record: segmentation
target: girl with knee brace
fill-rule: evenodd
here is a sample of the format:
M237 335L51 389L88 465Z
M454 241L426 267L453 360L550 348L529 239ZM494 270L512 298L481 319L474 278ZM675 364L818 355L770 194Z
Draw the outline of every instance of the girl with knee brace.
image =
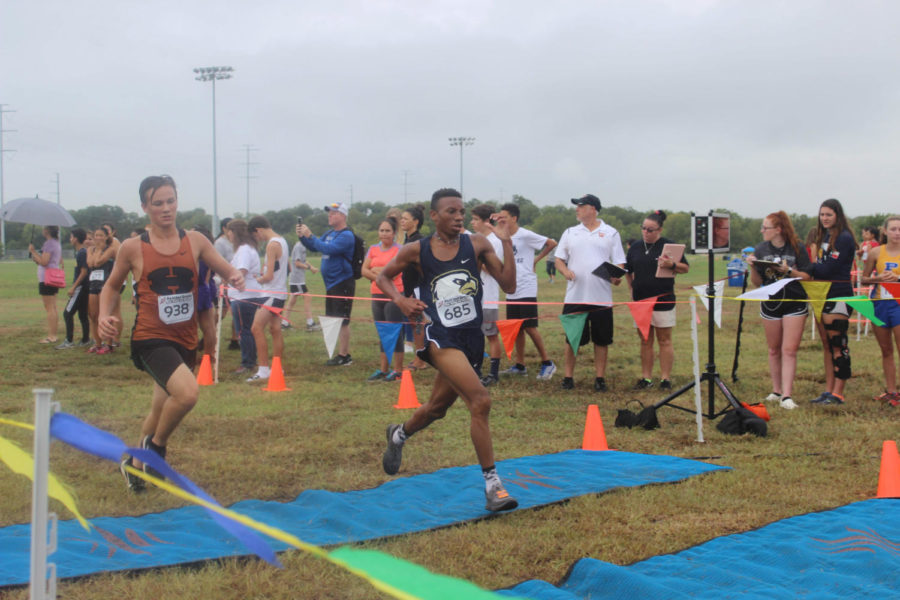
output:
M820 205L815 238L816 258L810 269L810 274L815 280L832 282L826 299L853 296L851 273L857 249L857 242L839 201L835 199L828 199ZM817 322L817 329L822 340L826 383L824 392L810 402L816 404L844 404L844 385L851 376L851 365L847 334L852 308L845 302L826 301L820 318Z

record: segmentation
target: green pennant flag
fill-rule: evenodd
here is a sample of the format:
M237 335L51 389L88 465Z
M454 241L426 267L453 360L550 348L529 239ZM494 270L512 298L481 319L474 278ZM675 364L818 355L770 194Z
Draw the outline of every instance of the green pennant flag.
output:
M566 337L576 356L578 351L587 316L586 312L581 313L561 314L559 317L565 331Z
M845 302L877 326L884 326L884 322L877 318L874 313L874 306L870 298L862 295L857 296L829 298L828 302Z
M329 553L329 559L343 565L355 573L366 577L372 585L396 598L424 600L455 600L463 598L469 600L480 600L499 599L499 595L481 588L470 582L443 575L435 574L420 566L377 551L352 548L344 546Z

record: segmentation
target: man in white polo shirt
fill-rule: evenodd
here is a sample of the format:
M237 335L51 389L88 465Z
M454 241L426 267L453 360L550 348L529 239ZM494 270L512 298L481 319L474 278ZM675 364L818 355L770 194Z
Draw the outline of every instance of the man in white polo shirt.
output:
M596 376L593 389L598 392L607 392L607 385L604 378L609 346L613 342L612 286L621 284L621 278L612 278L608 281L594 274L594 270L606 261L623 268L626 259L618 231L597 217L602 205L596 196L589 194L577 199L572 199L579 224L564 231L556 250L556 265L558 272L566 278L567 284L563 314L588 312L579 346L584 346L591 340L594 345L594 361ZM563 389L572 390L574 385L575 354L570 344L566 343Z

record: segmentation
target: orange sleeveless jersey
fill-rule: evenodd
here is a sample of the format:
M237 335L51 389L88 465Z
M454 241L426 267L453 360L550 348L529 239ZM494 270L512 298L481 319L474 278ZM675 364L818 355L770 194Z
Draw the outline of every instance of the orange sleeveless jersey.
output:
M163 339L175 342L189 349L196 348L198 342L196 309L198 273L190 242L184 230L178 229L182 241L174 255L163 255L152 247L147 231L140 236L143 265L142 275L137 284L136 315L131 340Z

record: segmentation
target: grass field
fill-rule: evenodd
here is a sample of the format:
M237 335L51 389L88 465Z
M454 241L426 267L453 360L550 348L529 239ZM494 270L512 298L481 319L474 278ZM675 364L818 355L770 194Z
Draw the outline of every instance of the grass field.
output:
M530 377L504 381L493 389L492 428L497 459L554 452L580 447L587 405L599 404L610 447L627 451L695 458L735 468L675 484L620 490L434 531L361 544L488 588L506 587L532 577L557 582L578 558L591 557L622 565L659 554L675 552L721 535L749 530L788 516L826 509L872 497L876 489L882 440L897 439L900 412L870 400L882 387L880 352L872 334L851 343L854 371L844 407L814 408L806 401L820 393L823 381L821 345L807 336L801 347L795 397L801 408L789 412L770 404L769 437L725 436L705 422L705 444L697 444L693 415L670 409L660 410L660 431L613 429L616 411L633 398L651 402L663 397L657 390L637 394L629 391L640 375L638 338L626 307L619 307L607 378L611 392L593 394L589 351L580 356L574 393L560 390L561 371L549 382L535 382L537 356L527 344ZM291 393L266 393L229 373L238 365L238 353L223 350L221 384L201 389L201 400L170 441L170 462L226 506L245 498L290 501L305 489L351 490L376 486L387 480L380 466L385 424L404 420L408 413L392 409L400 384L367 384L364 379L377 366L377 342L367 302L356 302L351 345L353 366L326 369L322 336L292 329L286 335L285 370ZM58 351L35 343L46 334L32 263L0 263L0 416L25 422L32 420L32 387L52 387L63 409L134 444L149 401L150 379L132 367L127 349L99 358L79 350ZM292 551L283 556L284 571L253 559L228 559L186 568L102 575L60 584L60 598L382 598L365 582L325 562ZM86 517L144 514L182 505L182 501L156 489L137 497L127 492L115 466L56 443L51 450L51 469L72 488ZM757 401L770 391L764 338L755 304L746 306L739 382L730 381L739 303L726 300L716 346L718 369L740 400ZM414 437L407 446L400 477L476 462L468 434L468 413L460 403L441 421ZM674 385L686 382L692 372L688 288L706 281L706 258L693 257L691 273L676 280L679 296ZM0 466L0 526L30 521L30 482ZM542 306L541 330L552 357L561 363L564 339L556 306ZM561 277L551 286L542 272L540 301L561 302L565 290ZM428 397L433 370L414 375L420 401ZM31 448L28 433L0 425L0 434ZM706 314L701 307L700 357L706 359ZM312 276L312 293L322 293L321 278ZM625 284L616 291L616 301L628 300ZM22 589L6 592L11 599L28 597ZM60 506L50 503L62 518L72 518ZM126 303L125 318L129 326L134 315Z

